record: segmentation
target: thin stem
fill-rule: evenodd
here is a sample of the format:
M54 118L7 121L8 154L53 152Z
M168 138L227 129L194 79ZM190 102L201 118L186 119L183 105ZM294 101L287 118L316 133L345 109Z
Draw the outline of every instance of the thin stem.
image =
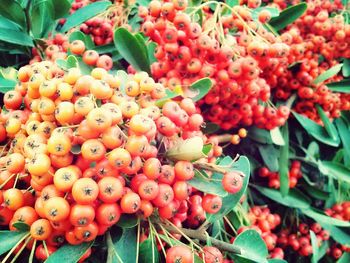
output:
M1 263L5 263L8 259L10 256L18 246L23 240L30 236L30 233L27 234L20 239L13 247L8 253L5 258L1 261Z
M15 256L10 263L14 263L20 255L28 243L30 242L31 238L28 238L17 253L16 254Z

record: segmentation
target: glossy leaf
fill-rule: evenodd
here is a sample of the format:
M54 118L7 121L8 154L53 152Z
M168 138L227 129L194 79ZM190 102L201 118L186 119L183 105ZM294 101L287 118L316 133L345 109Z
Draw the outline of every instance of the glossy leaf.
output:
M289 191L289 171L288 167L289 161L289 136L288 123L286 123L283 127L282 133L285 144L285 145L280 148L279 164L280 187L280 191L283 197L287 196L287 195Z
M150 64L148 54L145 54L145 49L147 49L144 43L137 37L136 37L124 28L118 28L114 33L114 43L118 51L123 58L131 65L132 65L135 70L140 71L147 71L150 75Z
M46 37L49 31L53 26L54 18L54 10L53 3L50 1L34 0L32 4L31 11L30 10L31 24L31 30L35 38L41 38Z
M323 200L327 200L329 198L330 194L330 193L319 189L306 183L305 183L302 188L304 189L306 193L312 197L318 199Z
M0 16L0 28L15 29L17 30L20 29L20 26L11 20L1 15Z
M16 82L16 81L3 78L0 77L0 93L5 93L10 90L13 90L15 88Z
M277 145L282 146L286 144L281 132L280 128L278 127L275 128L271 130L270 131L271 138L273 143Z
M349 167L350 163L350 138L349 133L350 135L350 130L347 126L345 122L342 118L339 118L335 120L336 127L338 131L343 147L344 151L344 161L345 165Z
M314 84L318 84L325 81L334 76L338 74L340 71L343 65L344 64L340 63L330 68L324 72L316 78L315 78L313 82Z
M205 78L198 80L191 85L189 89L191 93L189 96L194 102L198 101L206 95L212 87L212 81L208 78Z
M101 1L95 2L79 9L75 12L66 18L66 22L60 30L62 32L66 32L73 28L74 27L78 26L89 19L101 13L107 9L111 4L111 2L109 1L103 0L105 1Z
M310 230L311 243L312 247L312 250L313 254L312 252L311 262L313 263L317 263L318 261L318 253L319 255L318 246L318 241L314 232Z
M0 3L0 15L1 15L11 20L19 25L23 28L25 28L26 24L25 14L22 7L21 6L17 1L11 0L1 0Z
M13 227L14 227L19 231L20 231L24 232L29 231L30 227L28 224L18 221L18 222L13 223Z
M337 141L331 138L328 134L324 127L323 127L306 117L293 111L292 111L294 116L295 116L298 121L308 133L309 134L321 142L328 145L336 147L339 145L339 141Z
M350 227L350 222L345 221L328 216L324 214L322 214L313 209L303 209L301 210L303 214L313 219L319 223L327 224L340 227Z
M242 188L238 193L234 194L229 194L222 199L222 206L220 210L217 214L213 214L207 215L207 221L213 222L221 218L233 210L233 209L239 201L246 190L248 185L250 174L250 167L248 158L244 156L240 156L237 162L232 162L232 157L227 156L219 162L219 166L224 167L229 171L240 171L245 175L243 179L243 184Z
M202 174L201 173L196 171L195 177L188 181L186 182L189 184L202 192L217 195L223 197L228 195L228 191L227 193L223 188L221 180L222 180L223 175L218 173L215 173L211 178L207 178Z
M323 228L328 231L329 231L330 234L335 241L341 244L348 245L350 242L350 234L347 233L347 232L340 228L329 224L323 223L322 222L320 223L322 227Z
M263 160L265 165L270 169L268 170L275 172L279 170L279 164L278 159L280 155L280 154L279 150L275 148L272 144L269 144L265 145L258 145L258 149Z
M269 23L273 28L277 31L284 29L287 26L292 23L301 16L303 15L307 8L307 4L305 3L301 3L296 5L287 8L282 11L279 16L272 18Z
M322 167L321 168L328 172L326 175L330 175L334 178L345 182L350 183L350 169L340 164L338 164L334 162L326 161L325 161L320 162L320 163Z
M349 94L350 92L350 79L346 79L336 82L334 82L326 84L327 86L331 91L345 93Z
M137 240L135 228L122 228L121 231L120 235L116 235L114 234L110 237L112 238L107 237L107 242L109 253L110 256L111 254L112 260L109 262L116 262L133 263L135 262L137 246Z
M246 230L237 236L234 241L233 244L234 245L240 248L241 248L241 253L237 259L236 261L236 255L234 260L235 262L239 262L239 258L242 257L247 259L256 262L262 263L267 262L268 251L265 243L261 236L259 235L257 231L253 230Z
M259 192L278 203L279 203L288 207L299 208L303 208L307 209L309 208L311 203L310 199L301 192L295 188L290 190L287 196L283 197L280 191L275 189L267 188L258 186L254 186Z
M71 2L73 1L67 0L50 0L54 8L54 19L58 19L64 17L68 14L71 7Z
M0 28L0 41L3 41L9 43L25 46L32 47L34 46L32 38L24 32L15 30L9 29Z
M1 255L13 248L23 237L27 235L28 232L9 231L0 231L0 255Z
M63 263L61 262L70 263L76 263L87 250L92 246L93 242L87 242L89 243L84 243L77 245L73 245L67 244L61 247L48 258L45 262L46 263Z
M87 35L80 31L73 31L69 36L69 41L70 43L76 40L80 40L84 42L86 49L94 49L95 46L90 35ZM114 49L114 46L113 47Z
M321 119L328 134L332 139L333 140L339 144L340 143L340 139L337 131L335 127L331 121L329 119L320 105L316 105L316 108L319 115Z
M160 259L159 250L158 252L157 245L155 239L151 234L148 238L139 245L139 262L142 263L158 263Z

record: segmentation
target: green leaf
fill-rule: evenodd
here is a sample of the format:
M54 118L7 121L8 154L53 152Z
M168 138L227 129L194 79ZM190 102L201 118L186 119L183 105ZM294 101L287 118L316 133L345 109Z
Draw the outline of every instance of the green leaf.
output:
M67 70L68 68L67 61L62 59L58 59L57 58L56 63L58 66L60 68L64 70Z
M118 51L125 60L131 65L132 65L135 70L148 72L150 75L150 64L148 56L144 51L148 49L146 47L144 42L140 41L139 37L136 37L130 33L127 29L123 28L118 28L114 33L114 42L116 47Z
M13 248L22 238L28 234L28 232L9 231L0 231L0 255L1 255Z
M53 5L51 1L34 0L32 4L30 12L31 22L31 30L35 38L40 38L47 37L49 30L53 27L54 21L53 16L54 18L54 9Z
M135 263L136 253L137 247L137 240L135 228L123 228L120 235L115 235L114 233L110 239L109 241L109 237L107 237L107 241L109 253L113 258L112 262Z
M350 75L350 59L346 58L344 58L343 63L342 73L344 77L349 77Z
M350 131L345 122L342 118L339 118L335 120L336 128L337 126L338 131L343 147L344 151L344 155L345 165L349 167L350 163L350 146L349 148L350 142L350 135L349 137Z
M148 235L150 236L144 241L140 244L139 249L139 262L142 263L157 263L160 261L160 257L155 240L153 236L152 235Z
M325 175L330 175L334 178L345 182L350 183L350 169L340 164L334 163L336 162L327 161L324 161L320 162L320 163L322 167L321 168L329 172Z
M271 130L270 129L270 133L272 141L274 144L282 146L285 145L285 141L283 137L279 127L277 127L275 128Z
M94 47L93 49L99 53L100 54L112 53L112 52L116 51L116 47L115 47L114 43L110 43L110 44L99 46Z
M122 228L132 228L136 226L138 224L139 220L137 216L133 214L122 214L119 220L116 225Z
M81 24L87 20L101 13L107 9L111 4L111 2L109 1L98 1L79 9L75 12L69 16L67 18L65 23L61 29L59 30L62 32L66 32L73 28Z
M330 193L325 191L323 191L317 188L306 183L303 186L304 192L311 196L311 197L322 200L326 200L330 197Z
M350 79L345 79L338 82L334 82L326 84L327 86L331 91L345 93L349 94L350 92Z
M24 232L29 231L30 227L25 223L19 221L17 222L16 222L12 225L19 231L20 231Z
M338 135L338 133L335 127L329 119L320 105L316 105L317 110L320 117L329 136L336 142L340 143L340 139Z
M279 163L280 188L280 191L283 197L287 196L289 191L289 171L288 167L289 161L289 134L288 123L286 123L283 127L283 128L282 132L285 143L285 145L281 147L280 152Z
M237 162L233 162L232 157L227 156L220 161L219 166L226 167L228 171L241 171L244 175L242 189L238 193L234 194L229 194L222 198L222 207L218 213L214 214L207 215L207 221L211 223L221 218L227 214L232 210L233 210L236 205L239 201L246 190L248 185L250 174L250 167L248 158L244 156L240 156Z
M205 134L211 134L217 132L219 129L220 131L220 126L214 123L210 122L206 122L205 125L206 126L202 128L202 132Z
M165 103L167 101L173 98L180 96L181 94L176 91L177 90L171 91L173 90L166 89L166 91L165 89L166 94L167 95L162 98L156 101L156 105L159 107L162 107Z
M338 227L328 224L320 222L322 223L320 223L322 227L323 228L328 231L333 239L337 242L344 245L348 245L350 242L350 235L342 229Z
M94 49L95 46L90 35L87 35L80 31L73 31L69 36L69 41L70 43L76 40L80 40L84 42L86 49Z
M271 259L268 259L268 263L288 263L286 260L275 258Z
M233 244L234 245L240 248L241 248L241 252L236 261L236 255L234 255L234 262L239 262L239 258L242 257L246 259L252 260L256 262L262 263L267 262L268 251L265 243L261 236L259 235L257 231L253 230L246 230L237 236L234 241Z
M313 219L319 223L333 225L333 226L344 227L350 227L350 222L345 221L328 216L324 214L322 214L311 208L308 209L302 209L301 212L305 215Z
M208 78L203 78L199 80L198 80L191 85L189 89L191 91L191 95L189 97L195 102L199 100L205 96L209 91L212 87L212 83L210 79Z
M203 192L206 193L217 195L223 197L227 196L228 192L223 188L221 180L222 180L223 176L222 174L216 173L210 178L207 178L202 174L196 171L195 176L195 177L188 181L187 181L190 185Z
M311 240L312 249L313 253L312 252L311 262L313 263L317 263L318 261L318 253L319 255L318 246L318 241L314 232L310 230L310 234Z
M258 145L258 149L263 160L265 165L272 171L275 172L279 170L279 167L278 158L280 154L278 150L272 145L270 144L266 144L268 145Z
M11 80L3 78L0 77L0 93L6 93L6 92L14 89L16 85L16 81Z
M202 149L202 153L207 156L212 149L213 147L213 145L209 143L210 144L205 144Z
M71 1L67 0L50 0L54 8L54 19L58 19L64 17L69 14L69 11L71 7Z
M324 72L316 78L315 78L313 82L314 84L318 84L325 81L334 76L338 74L340 71L343 65L344 64L340 63L330 68Z
M299 208L303 208L307 209L310 207L311 201L310 199L301 192L295 188L290 190L287 196L283 197L279 190L274 189L257 186L254 186L258 191L267 197L275 201L276 202L288 207Z
M271 133L268 131L264 129L256 128L258 127L252 126L248 131L248 137L257 142L263 143L266 144L272 144L273 142L271 137Z
M154 55L155 54L155 50L157 46L158 45L154 42L150 42L147 46L147 51L150 63L151 64L157 61L157 60Z
M344 254L338 259L337 263L346 263L350 262L350 253L348 252L344 252L346 253L342 253Z
M307 4L305 3L299 3L301 4L294 5L287 8L282 11L278 17L275 17L270 20L269 24L277 31L279 31L283 29L287 26L292 23L302 15L303 15L307 8Z
M324 127L323 127L306 117L293 111L292 112L294 116L295 116L298 121L308 133L316 139L325 144L336 147L339 145L340 141L336 141L328 135L328 134Z
M25 27L26 23L25 14L22 7L21 6L17 1L11 0L1 0L0 3L0 15L1 15L11 20L19 25L23 28Z
M89 243L84 243L77 245L73 245L67 244L61 247L48 258L45 262L46 263L59 263L63 262L68 263L76 263L82 256L93 244L93 242L87 242Z
M31 47L34 47L32 38L28 35L27 34L20 31L9 29L0 28L0 41L3 41L9 43L21 45Z
M20 29L20 26L11 20L1 15L0 16L0 28L12 29L16 29L16 30Z

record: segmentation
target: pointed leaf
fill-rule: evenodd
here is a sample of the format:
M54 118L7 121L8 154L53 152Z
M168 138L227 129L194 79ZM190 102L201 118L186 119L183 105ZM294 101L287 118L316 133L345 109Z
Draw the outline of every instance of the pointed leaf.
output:
M339 145L339 142L334 140L328 134L324 127L323 127L306 117L293 111L293 115L295 116L298 121L308 133L309 134L321 142L328 145L336 147Z
M338 82L334 82L326 84L327 86L331 91L344 93L349 94L350 92L350 79L345 79Z
M160 257L159 252L157 248L157 244L153 236L151 234L148 238L139 245L140 246L139 251L139 262L142 263L157 263L160 261Z
M320 223L322 227L323 228L328 231L333 239L337 242L344 245L348 245L350 242L350 236L346 231L341 228L328 224L320 222L322 223Z
M31 37L25 33L24 33L20 31L9 29L0 28L0 41L8 42L9 43L21 45L31 47L33 47L33 41Z
M313 219L319 223L327 224L340 227L350 227L350 222L345 221L328 216L324 214L322 214L313 209L303 209L301 210L303 214Z
M117 49L120 54L129 64L133 66L133 68L139 71L144 71L150 73L150 65L148 57L148 54L145 54L145 49L148 49L144 46L144 42L141 41L136 37L130 33L127 29L123 28L118 28L114 33L114 42Z
M190 88L191 95L187 97L189 97L195 102L199 100L205 96L209 91L212 87L212 81L208 78L205 78L198 80L191 85Z
M159 107L162 107L165 103L166 102L171 99L175 98L182 95L182 89L181 92L179 92L176 90L172 90L167 89L165 90L166 94L167 95L162 98L156 101L156 105Z
M18 222L13 223L13 226L19 231L20 231L24 232L29 231L30 228L28 224L18 221Z
M318 84L325 81L334 76L338 74L340 71L343 65L344 64L340 63L330 68L317 77L313 82L314 84Z
M321 163L320 161L321 167L321 168L328 172L326 175L330 175L334 178L338 180L350 183L350 169L340 164L334 162L326 161L322 161Z
M338 135L338 133L335 127L331 121L329 119L320 105L316 105L317 110L320 117L329 136L336 142L340 143L340 139Z
M254 186L259 192L278 203L279 203L288 207L299 208L304 208L306 209L310 207L311 201L310 199L301 192L295 188L290 190L287 196L283 197L279 190L274 189L257 186Z
M305 3L301 3L296 5L287 8L282 11L279 16L272 18L269 23L273 28L277 31L284 29L287 26L292 23L302 15L303 15L307 8L307 4Z
M103 0L105 1L101 1L95 2L84 7L79 9L75 12L69 16L67 18L63 26L60 30L62 32L66 32L73 28L74 27L78 26L89 19L101 13L107 9L111 4L111 2L109 1Z
M13 248L23 237L27 235L28 232L9 231L0 231L0 255L1 255Z
M23 28L27 25L26 24L25 14L22 7L21 6L17 1L11 0L1 0L0 3L0 15L1 15L11 20L19 25Z
M349 167L350 163L350 149L349 144L350 146L350 138L349 133L350 135L350 131L345 122L342 118L339 118L335 120L336 127L337 127L340 138L343 146L344 152L344 159L345 165Z
M285 145L281 147L280 151L279 162L279 166L280 186L280 190L283 197L287 196L289 191L289 171L288 167L289 161L289 134L288 123L286 123L283 127L282 133L284 139Z
M280 155L280 151L275 148L272 144L268 144L266 145L258 145L258 149L263 160L265 165L270 169L268 170L275 172L279 170L279 164L278 159Z

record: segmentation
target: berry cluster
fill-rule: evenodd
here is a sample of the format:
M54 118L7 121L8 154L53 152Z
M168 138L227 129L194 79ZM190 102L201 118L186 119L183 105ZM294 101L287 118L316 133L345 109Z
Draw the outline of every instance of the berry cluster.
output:
M345 202L337 204L334 204L332 207L325 210L325 213L329 216L333 217L337 219L346 221L350 221L350 203L349 201L345 201Z
M217 143L205 157L202 152L203 144L212 142L201 131L203 117L191 99L185 98L178 101L168 100L159 107L157 102L166 95L165 85L156 82L144 72L126 75L124 82L118 76L108 73L105 63L98 63L102 56L92 57L92 51L85 51L84 43L78 40L69 45L70 51L83 59L89 65L101 66L92 69L90 75L84 75L79 68L71 68L64 71L51 61L36 62L21 68L18 72L19 82L14 90L7 92L4 96L5 109L0 113L0 140L6 143L2 150L0 160L2 169L0 173L0 224L16 230L15 223L22 222L30 227L30 239L45 241L54 249L65 241L74 245L93 240L119 221L122 214L134 214L145 219L155 213L162 219L168 219L176 225L197 226L205 220L207 214L217 213L222 205L221 197L201 192L191 187L188 181L194 177L196 170L221 171L214 161L223 152ZM223 189L232 194L237 193L242 187L243 180L241 172L224 172L222 180ZM181 144L189 142L192 150L190 155L181 151ZM42 247L37 247L40 256Z
M258 172L259 176L262 177L267 177L268 179L268 186L271 188L279 189L280 187L280 182L279 173L270 171L267 167L261 167ZM289 188L294 188L297 184L298 183L298 179L302 178L302 176L301 165L299 161L294 161L291 163L291 167L288 174L289 180Z
M271 33L264 29L261 23L252 19L251 12L243 6L236 6L230 10L230 15L220 13L223 8L219 2L214 13L209 10L208 6L203 7L204 21L219 20L215 23L205 23L201 24L195 21L195 10L189 14L182 11L187 7L187 1L163 2L152 0L147 8L140 8L139 15L145 20L142 24L142 32L158 45L154 55L158 61L152 65L152 73L155 78L171 87L181 85L187 93L189 85L199 78L208 77L213 81L214 86L209 93L199 104L205 109L204 114L207 119L218 124L224 129L228 129L242 125L247 126L255 124L259 127L270 129L284 124L289 115L289 109L285 106L275 107L269 103L270 95L270 85L260 76L261 72L269 68L274 69L276 64L289 54L289 47ZM266 11L259 15L261 21L268 22ZM239 30L234 36L230 32L234 28Z

